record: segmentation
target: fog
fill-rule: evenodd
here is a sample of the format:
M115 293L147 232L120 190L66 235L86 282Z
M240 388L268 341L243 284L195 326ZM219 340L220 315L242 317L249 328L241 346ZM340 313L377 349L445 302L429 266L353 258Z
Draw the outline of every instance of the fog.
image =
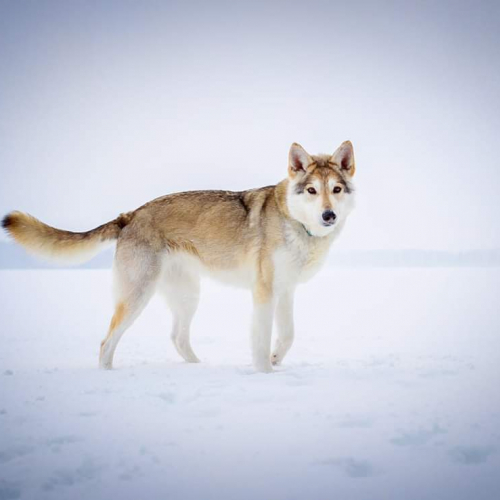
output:
M416 249L461 250L500 247L498 226L500 175L495 153L500 117L499 77L500 13L499 2L306 2L6 2L0 2L0 213L16 209L26 211L53 225L74 230L86 230L167 192L211 188L239 190L277 183L286 175L288 146L296 140L311 153L332 152L345 139L353 141L357 163L357 208L337 246L344 249Z

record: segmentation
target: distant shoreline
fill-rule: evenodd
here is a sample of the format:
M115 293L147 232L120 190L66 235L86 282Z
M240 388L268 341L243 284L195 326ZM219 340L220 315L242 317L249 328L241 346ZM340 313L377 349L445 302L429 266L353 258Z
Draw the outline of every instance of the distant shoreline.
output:
M500 249L483 249L459 251L426 250L414 249L392 250L340 250L332 249L327 262L327 266L349 268L364 268L375 267L379 268L410 267L500 267ZM78 266L58 265L41 261L31 256L18 246L7 242L0 242L0 270L14 269L111 269L115 249L108 249L83 265Z

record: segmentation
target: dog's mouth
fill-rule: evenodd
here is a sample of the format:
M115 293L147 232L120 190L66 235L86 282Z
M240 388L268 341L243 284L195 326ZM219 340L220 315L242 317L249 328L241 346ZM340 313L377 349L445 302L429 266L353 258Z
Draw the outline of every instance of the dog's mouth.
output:
M327 227L333 227L331 226L335 225L336 221L334 220L330 221L326 221L328 222L323 221L321 222L322 226Z

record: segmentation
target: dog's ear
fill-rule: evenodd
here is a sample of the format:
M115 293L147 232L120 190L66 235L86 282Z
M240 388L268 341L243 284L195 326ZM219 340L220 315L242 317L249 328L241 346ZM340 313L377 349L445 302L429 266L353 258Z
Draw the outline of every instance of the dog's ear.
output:
M341 169L341 170L346 172L349 176L353 176L355 171L355 163L353 147L351 141L344 141L339 147L332 156L332 161L338 165Z
M308 168L313 162L313 160L309 154L305 151L303 147L296 143L292 143L289 153L289 164L288 168L290 177L293 178L297 175L304 174Z

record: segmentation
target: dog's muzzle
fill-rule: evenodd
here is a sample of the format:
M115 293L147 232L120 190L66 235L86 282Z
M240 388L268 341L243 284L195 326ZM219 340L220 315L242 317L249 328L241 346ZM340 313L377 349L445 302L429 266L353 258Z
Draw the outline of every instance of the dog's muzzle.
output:
M325 210L322 215L323 225L326 226L330 226L334 224L337 217L335 213L334 212L330 210Z

